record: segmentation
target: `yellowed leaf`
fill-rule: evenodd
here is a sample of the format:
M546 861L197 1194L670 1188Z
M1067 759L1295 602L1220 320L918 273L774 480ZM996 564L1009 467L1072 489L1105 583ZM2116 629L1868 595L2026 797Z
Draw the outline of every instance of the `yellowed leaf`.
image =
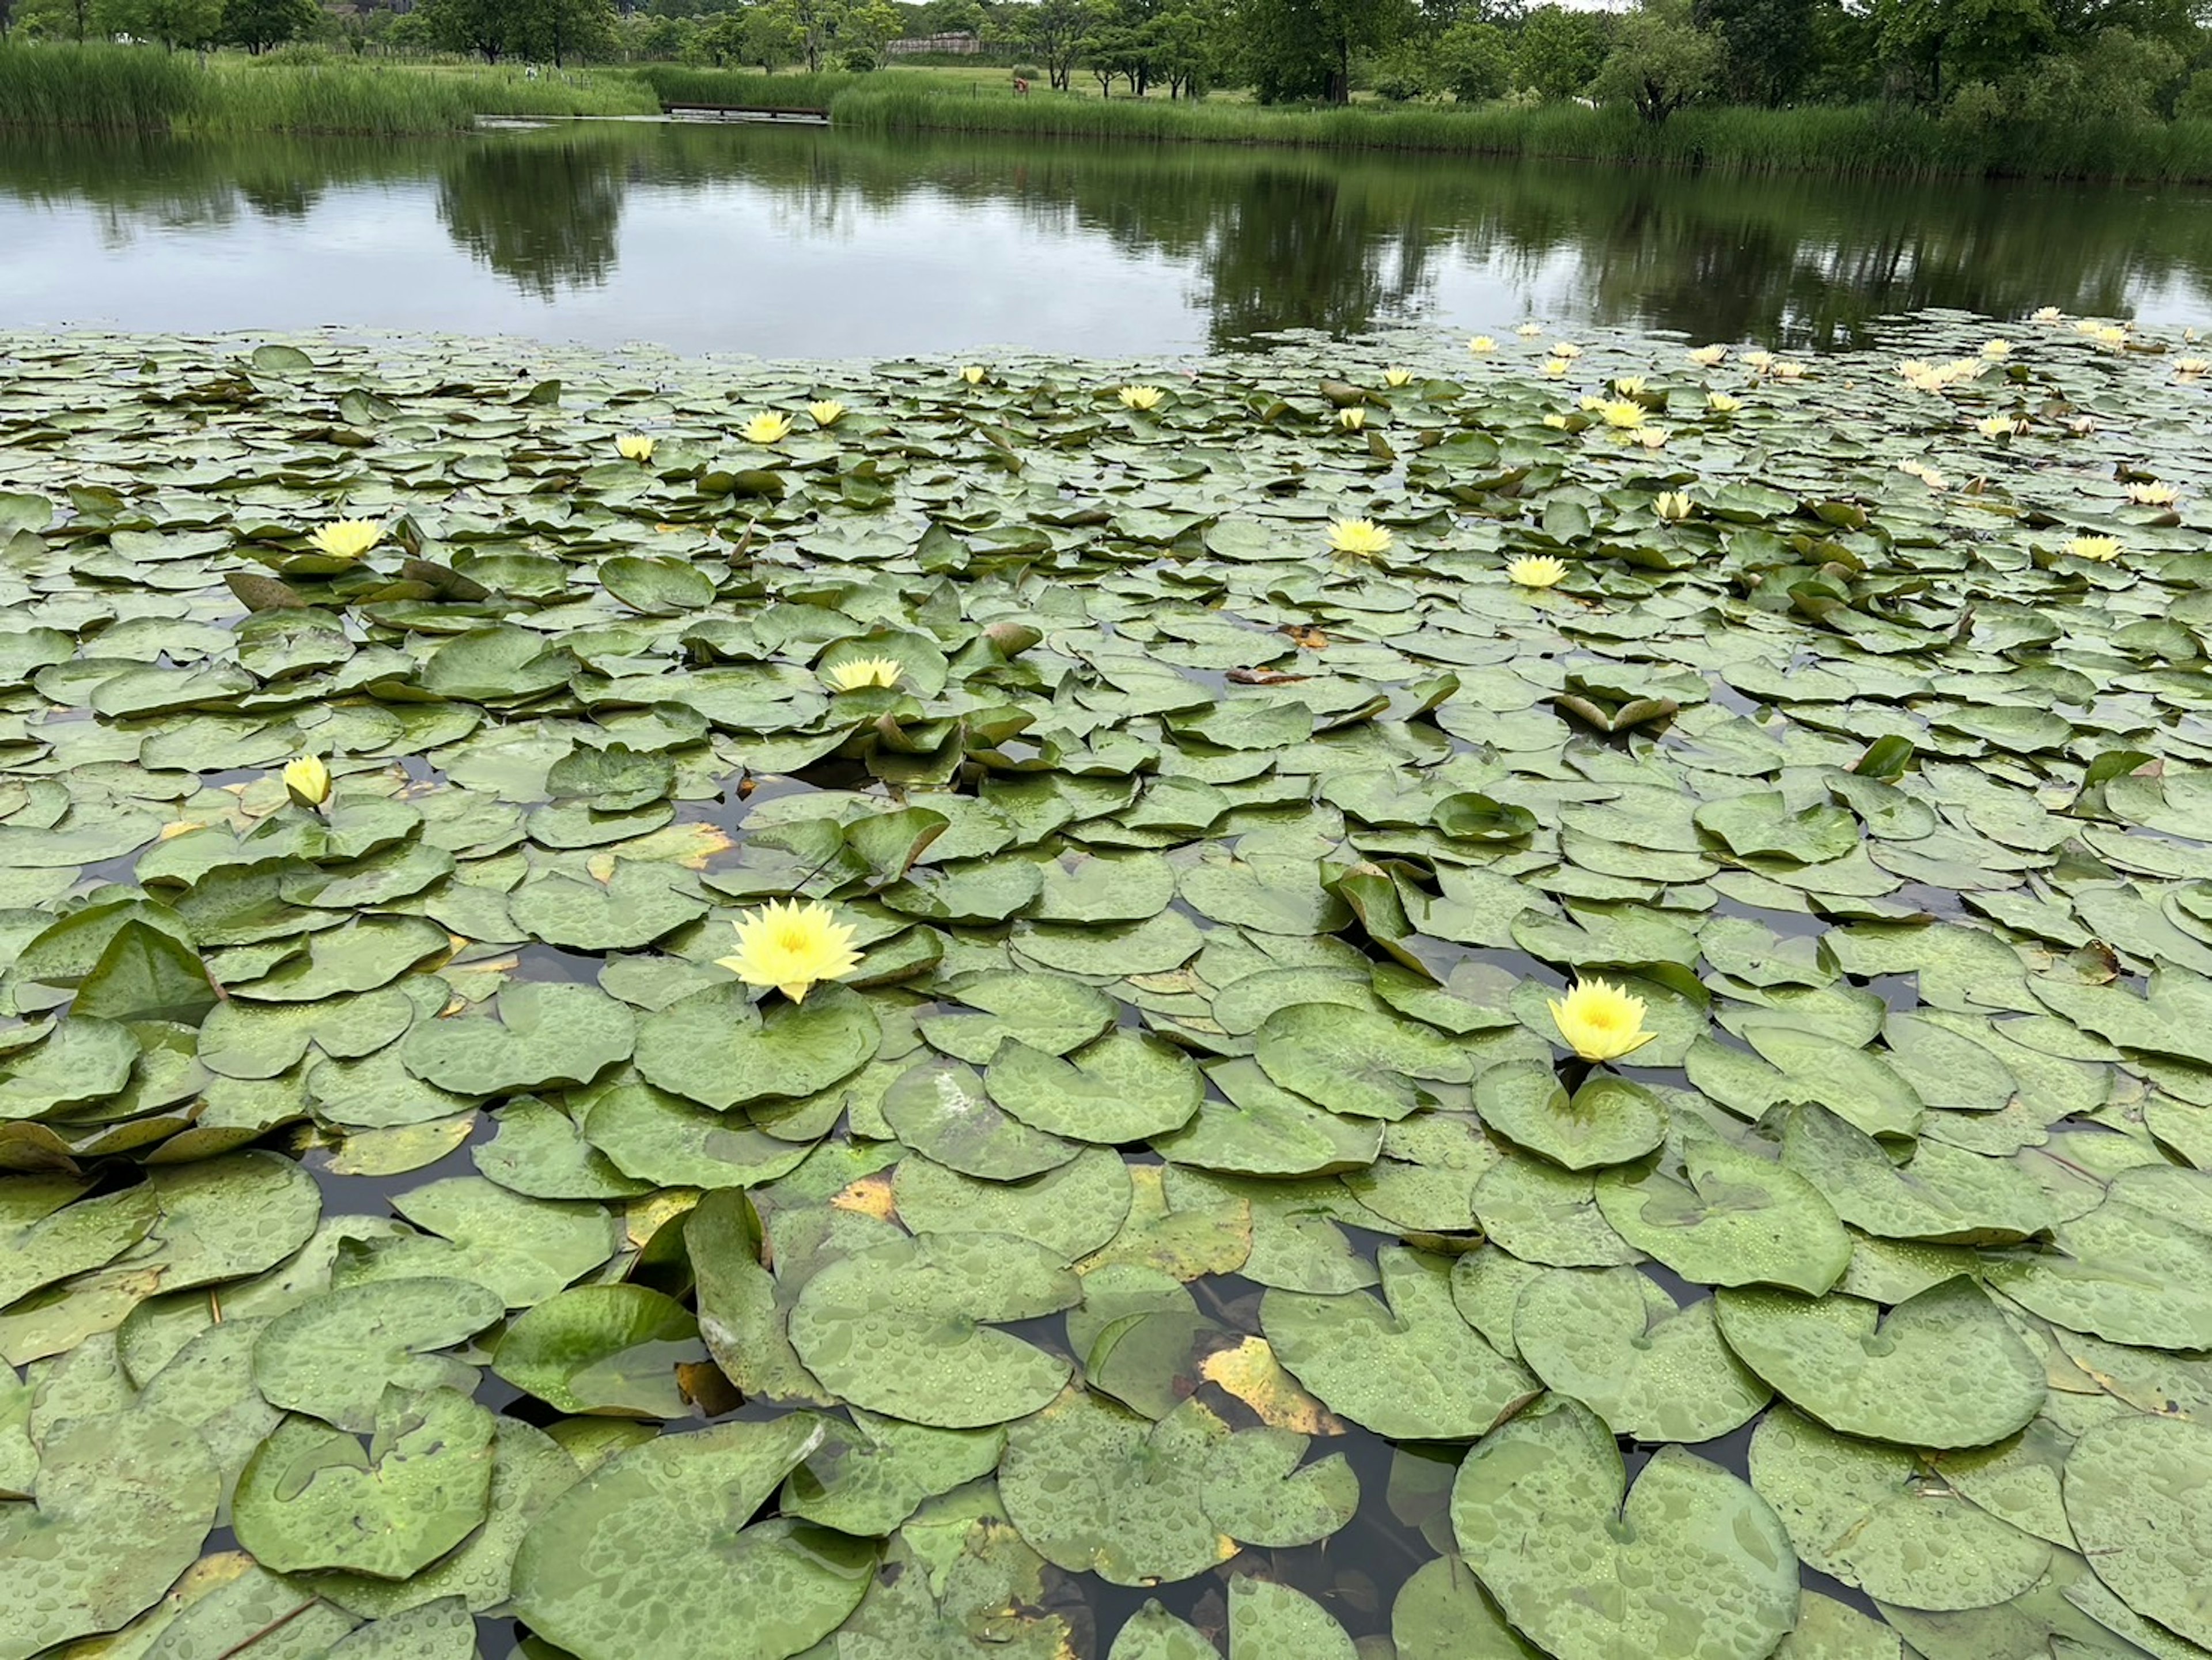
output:
M1210 1355L1201 1367L1202 1375L1249 1406L1267 1425L1312 1436L1333 1436L1344 1433L1346 1426L1282 1368L1265 1338L1250 1335L1236 1347Z
M891 1178L888 1173L878 1172L855 1180L830 1199L829 1203L835 1207L871 1215L886 1222L893 1219L895 1210Z

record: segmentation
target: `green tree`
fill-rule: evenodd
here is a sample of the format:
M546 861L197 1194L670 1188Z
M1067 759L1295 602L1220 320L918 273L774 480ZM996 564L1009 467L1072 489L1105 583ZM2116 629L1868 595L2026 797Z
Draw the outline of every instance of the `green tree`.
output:
M1929 101L1941 103L1954 86L1971 81L1995 82L2033 61L2053 46L2058 31L2045 0L1875 0L1874 13L1880 56L1911 88Z
M1341 104L1349 100L1353 56L1377 51L1396 39L1412 20L1409 0L1248 0L1240 9L1245 63L1258 96L1264 103L1310 98Z
M1832 0L1695 0L1694 21L1719 36L1723 47L1723 76L1729 94L1741 100L1776 106L1793 99L1816 66L1819 14L1833 7Z
M1528 11L1515 39L1515 66L1517 82L1549 102L1583 94L1607 57L1602 25L1588 13L1567 11L1551 4Z
M482 56L487 64L496 64L501 58L521 51L526 22L516 0L422 0L416 13L432 43L447 50Z
M550 60L556 68L574 60L608 55L614 46L616 17L611 0L520 0L516 8L520 14L516 49L533 58Z
M197 48L215 43L222 27L222 0L98 0L94 12L100 31L111 34L125 34L139 40L157 41L172 52L179 47Z
M1469 15L1447 27L1433 44L1432 55L1437 82L1462 104L1485 103L1504 96L1512 86L1514 65L1511 42L1503 28Z
M1685 0L1648 0L1644 8L1619 18L1612 49L1590 88L1600 102L1632 103L1645 122L1656 126L1682 107L1710 94L1717 82L1723 51L1717 38L1695 27Z
M268 48L310 34L323 18L322 9L316 0L222 0L220 23L221 38L228 43L246 47L252 55L258 55Z
M1018 40L1044 70L1053 89L1068 91L1072 75L1079 56L1089 21L1082 0L1036 0L1036 3L1023 7Z

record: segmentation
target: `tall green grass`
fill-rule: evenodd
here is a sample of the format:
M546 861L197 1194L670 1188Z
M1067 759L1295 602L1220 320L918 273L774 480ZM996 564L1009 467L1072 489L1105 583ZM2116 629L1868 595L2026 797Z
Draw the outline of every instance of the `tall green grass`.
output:
M978 88L947 93L878 75L836 95L830 103L837 125L884 132L944 131L1101 139L1273 144L1329 149L1414 151L1698 167L1731 173L1820 173L1844 176L1968 176L2212 181L2212 121L1977 130L1911 111L1877 106L1693 109L1653 128L1626 111L1565 104L1535 106L1364 106L1332 109L1280 109L1240 104L1036 95L1023 99Z
M58 45L0 46L0 126L68 126L127 131L165 131L194 103L199 76L193 61L155 50L121 49L110 46Z
M471 66L449 68L382 65L342 59L325 64L270 63L220 58L205 61L149 47L40 45L0 47L0 125L73 127L215 136L276 132L399 136L465 131L477 114L562 116L652 113L659 107L653 94L625 70L602 70L528 78L520 70Z

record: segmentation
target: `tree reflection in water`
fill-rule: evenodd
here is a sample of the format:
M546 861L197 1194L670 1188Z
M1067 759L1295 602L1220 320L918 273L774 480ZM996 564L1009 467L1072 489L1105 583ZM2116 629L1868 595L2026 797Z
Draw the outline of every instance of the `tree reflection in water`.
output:
M2212 196L2200 191L1749 179L1438 156L1347 155L1222 147L1109 146L811 131L579 125L411 144L281 138L189 144L17 134L0 153L0 237L13 211L90 211L107 246L125 252L137 234L295 222L307 241L364 197L430 201L452 241L521 296L551 304L649 274L651 260L701 262L663 293L720 278L725 265L802 304L850 305L854 294L912 298L902 253L945 267L963 224L990 220L1017 246L1048 259L1082 254L1098 308L1160 307L1158 286L1122 293L1113 276L1146 265L1180 273L1186 298L1171 318L1121 316L1127 337L1228 347L1279 329L1358 330L1437 317L1485 328L1530 311L1562 325L1628 325L1812 348L1850 344L1879 315L1937 306L2015 317L2046 303L2087 314L2125 314L2148 295L2201 305L2212 288ZM866 233L871 263L836 291L806 289L804 273ZM625 204L675 217L683 246L625 231ZM628 316L623 338L650 334L675 318ZM959 342L914 339L906 350L948 349ZM715 342L772 351L773 340ZM190 295L159 297L188 314ZM513 326L538 326L536 307Z

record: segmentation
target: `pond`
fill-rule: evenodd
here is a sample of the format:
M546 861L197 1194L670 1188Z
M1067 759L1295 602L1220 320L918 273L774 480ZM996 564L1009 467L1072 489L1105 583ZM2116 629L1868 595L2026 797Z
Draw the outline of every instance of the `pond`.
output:
M166 331L345 326L513 335L606 346L647 339L680 350L842 357L1011 345L1101 356L1225 349L1288 328L1346 333L1412 321L1499 335L1531 314L1565 327L1612 323L1823 350L1858 340L1875 317L1941 307L2017 319L2041 306L2163 323L2195 321L2212 308L2212 193L2115 187L1717 179L1588 167L1194 147L1170 148L594 124L403 143L277 138L197 143L9 134L0 153L0 322L15 327L80 324Z

